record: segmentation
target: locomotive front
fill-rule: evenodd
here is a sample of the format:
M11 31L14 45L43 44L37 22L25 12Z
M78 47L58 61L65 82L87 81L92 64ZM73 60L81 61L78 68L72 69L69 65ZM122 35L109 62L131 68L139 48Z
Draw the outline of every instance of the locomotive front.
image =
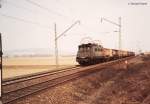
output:
M92 56L92 51L91 47L92 49L92 44L90 43L86 44L82 44L78 46L78 50L76 60L80 65L84 65L89 64Z

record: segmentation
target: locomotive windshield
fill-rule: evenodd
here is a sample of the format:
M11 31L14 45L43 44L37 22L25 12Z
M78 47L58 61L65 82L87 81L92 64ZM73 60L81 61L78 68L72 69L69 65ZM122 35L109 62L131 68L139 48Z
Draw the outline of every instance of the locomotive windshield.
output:
M82 52L86 52L90 51L91 45L92 44L83 44L79 46L79 51Z
M89 46L87 47L79 47L79 51L81 52L85 52L90 51L90 47Z
M96 52L97 51L101 51L102 47L103 46L95 44L89 43L87 44L83 44L79 45L79 52L89 52L92 47L95 47L97 48L94 48Z

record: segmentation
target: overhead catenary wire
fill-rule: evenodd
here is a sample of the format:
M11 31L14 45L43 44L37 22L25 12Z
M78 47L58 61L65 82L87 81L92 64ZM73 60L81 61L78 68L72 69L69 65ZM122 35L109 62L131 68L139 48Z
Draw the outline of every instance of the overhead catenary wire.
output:
M35 22L21 18L8 15L0 13L1 16L6 16L4 17L10 18L16 20L22 21L23 22L33 24L43 28L49 29L49 27L44 25L40 23ZM5 0L7 1L3 1L3 3L8 3L6 4L13 5L15 7L21 9L19 8L24 9L28 11L34 12L34 10L26 8L27 7L20 6L12 2ZM24 0L27 1L33 4L34 5L35 5L43 9L44 8L44 9L49 11L50 13L51 11L50 12L48 8L41 6L41 5L36 3L31 0ZM58 14L58 13L57 12L57 14ZM60 16L60 15L59 14L59 16ZM62 15L61 14L61 16L62 16ZM71 20L71 19L70 18L70 20Z
M37 15L37 14L40 14L41 15L41 13L44 14L45 17L49 18L49 19L54 19L55 20L56 18L54 16L50 14L51 13L50 11L48 13L46 13L46 16L44 12L38 11L37 10L30 9L24 6L19 5L15 3L8 0L3 1L3 3L8 4L11 6L15 7L15 8L21 9L32 13L33 16L34 14ZM59 16L62 16L65 17L65 19L67 18L67 21L70 20L72 23L74 20L69 18L70 18L64 15L62 15L60 14L60 15L58 15L58 13L57 12L54 12L53 10L50 10L53 11L54 13ZM40 9L46 8L40 5L40 4L38 4L40 7L43 7L43 8ZM31 0L29 1L32 2ZM26 1L26 0L25 0ZM34 4L33 4L34 5ZM36 5L37 6L37 5ZM50 13L49 13L50 12ZM43 16L43 15L42 16Z
M56 15L59 16L66 18L66 16L52 10L39 4L40 3L37 3L31 0L26 0L27 2L40 8L48 12Z
M26 20L21 18L8 15L1 13L0 14L1 16L5 17L19 21L32 24L36 25L43 28L50 29L50 27L40 23L31 21L30 20Z
M1 15L6 17L9 18L17 20L28 23L36 25L40 27L49 29L49 27L39 23L31 21L16 17L10 16L5 14L1 14ZM50 9L43 6L38 3L35 2L31 0L24 0L34 5L39 7L40 8L45 10L58 16L60 16L67 17L64 15L62 15L58 13L51 10ZM34 10L26 8L27 7L24 7L17 5L16 4L9 1L2 1L4 2L14 6L17 8L19 8L24 9L29 11L34 12ZM84 28L88 28L83 24L82 27ZM70 17L69 19L71 20Z
M36 15L38 14L42 14L40 13L44 14L42 13L44 12L39 12L38 10L38 12L34 10L27 8L23 6L21 6L9 1L3 1L3 3L8 4L16 8L24 10L29 12ZM48 14L47 13L48 18L54 18ZM35 13L36 13L37 14L35 14ZM43 16L43 15L42 15L42 16Z
M44 10L45 11L46 11L53 14L57 16L59 16L71 21L71 22L76 20L71 19L67 16L65 15L50 9L51 8L44 7L46 6L41 5L38 3L31 0L24 0L31 4L36 6Z
M34 13L35 11L30 9L23 6L18 5L12 2L6 0L4 1L3 2L3 3L8 4L16 8L23 9L30 12Z

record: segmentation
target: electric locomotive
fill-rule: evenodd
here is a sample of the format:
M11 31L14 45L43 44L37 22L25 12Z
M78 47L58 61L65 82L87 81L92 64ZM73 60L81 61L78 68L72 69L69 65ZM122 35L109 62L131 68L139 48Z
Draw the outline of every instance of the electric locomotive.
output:
M133 56L135 55L134 52L125 51L121 50L111 49L105 48L101 45L94 43L88 43L86 44L82 44L78 46L78 50L76 58L76 61L81 65L98 64L96 63L104 62L117 59L119 58L130 57L128 56Z

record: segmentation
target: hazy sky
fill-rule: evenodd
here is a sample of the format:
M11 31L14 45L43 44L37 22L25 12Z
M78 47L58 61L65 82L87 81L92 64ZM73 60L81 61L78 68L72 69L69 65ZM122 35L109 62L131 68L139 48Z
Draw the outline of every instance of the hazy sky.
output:
M77 47L80 43L82 39L86 37L90 37L94 40L100 40L104 47L113 48L118 48L118 32L113 32L118 30L118 27L105 21L104 20L102 24L100 21L101 17L103 17L115 22L118 23L118 17L122 17L122 48L126 50L131 50L136 51L140 49L144 51L149 51L150 49L150 0L1 0L0 2L2 6L0 9L0 32L2 33L3 43L3 48L4 52L6 51L19 50L26 50L37 49L46 50L49 52L54 53L54 24L56 21L57 27L57 31L58 35L60 34L72 24L78 20L82 21L80 25L78 24L74 26L74 27L58 40L59 53L61 54L66 52L71 53L77 53ZM132 2L144 2L148 5L127 5ZM36 5L32 4L30 1L34 2L45 8L41 8Z

